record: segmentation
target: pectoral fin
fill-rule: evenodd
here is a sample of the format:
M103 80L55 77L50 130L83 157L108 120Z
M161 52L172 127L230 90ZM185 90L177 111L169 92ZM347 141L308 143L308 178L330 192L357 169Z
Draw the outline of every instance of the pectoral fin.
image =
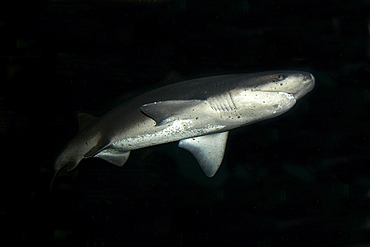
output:
M180 141L178 145L183 148L191 152L196 158L205 174L209 177L213 177L219 168L222 162L224 155L228 134L228 132L221 132L223 133L218 133L186 139Z
M186 113L191 112L193 108L200 104L203 100L170 100L166 101L161 101L145 104L140 107L140 110L145 114L153 119L157 123L156 125L158 126L169 123L176 120L181 118Z

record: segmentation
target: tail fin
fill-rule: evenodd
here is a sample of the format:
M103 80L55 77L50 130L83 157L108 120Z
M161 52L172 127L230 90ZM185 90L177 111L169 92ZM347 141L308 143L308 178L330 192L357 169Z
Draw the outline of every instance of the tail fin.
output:
M82 159L83 158L77 158L77 156L74 157L70 155L68 147L58 156L54 165L54 174L51 182L50 189L51 190L53 183L55 179L60 172L61 171L66 169L66 172L69 172L73 170L79 163Z
M65 148L60 154L57 158L55 162L54 167L55 174L53 180L54 180L59 171L60 171L66 167L66 171L69 172L76 168L80 161L85 158L92 157L97 153L93 153L99 150L106 145L100 145L101 139L100 133L93 128L88 128L84 129L69 142ZM81 118L87 118L92 119L92 117L87 117L85 116ZM92 154L90 156L86 154ZM80 120L83 122L88 122L84 121ZM85 126L80 126L83 128Z
M55 171L54 172L53 177L52 177L49 189L49 191L51 191L55 180L57 176L60 172L62 169L60 169Z
M56 173L65 167L67 167L67 172L69 172L75 168L83 158L83 156L80 156L76 154L71 153L69 147L68 147L58 156L54 165L54 169Z

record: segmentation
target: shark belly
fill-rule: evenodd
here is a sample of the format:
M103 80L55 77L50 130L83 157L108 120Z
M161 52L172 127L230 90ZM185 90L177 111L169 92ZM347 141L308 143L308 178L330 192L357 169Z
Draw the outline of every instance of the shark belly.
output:
M123 152L126 152L147 147L158 145L166 143L178 141L192 137L195 137L205 135L216 132L222 131L225 127L224 125L216 124L210 124L208 123L204 125L200 124L194 124L195 120L191 119L186 119L182 120L177 120L163 126L152 127L134 135L130 135L126 137L113 142L111 146L101 152L109 151L111 149L119 150Z
M214 176L222 162L224 155L228 133L223 125L213 125L209 124L194 129L193 120L179 120L170 124L157 132L151 133L145 133L136 136L123 139L115 142L108 148L102 151L95 156L103 159L111 163L121 166L127 161L131 150L172 142L179 141L179 147L187 150L193 154L206 176L210 177Z
M215 174L222 161L224 152L226 147L226 142L228 134L226 126L220 123L217 117L204 114L200 114L193 118L188 116L176 117L177 119L158 126L150 119L125 131L126 134L98 153L94 156L121 167L127 160L131 151L134 150L166 143L180 141L178 146L191 152L196 158L206 175L210 177Z

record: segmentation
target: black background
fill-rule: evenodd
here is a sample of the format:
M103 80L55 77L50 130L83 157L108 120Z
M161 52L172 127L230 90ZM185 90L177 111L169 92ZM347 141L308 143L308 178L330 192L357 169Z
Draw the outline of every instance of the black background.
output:
M197 244L204 246L368 246L370 227L370 159L369 155L370 53L370 2L365 0L239 0L233 1L209 0L37 0L2 1L0 8L0 82L1 194L0 221L2 225L2 240L10 246L130 246L187 246ZM214 178L205 177L194 158L174 143L133 151L125 167L119 168L98 159L83 160L75 172L56 178L53 188L49 192L53 162L66 143L78 132L76 116L80 111L101 115L119 103L158 86L201 76L262 71L275 69L296 69L311 72L316 78L316 87L291 110L278 118L262 122L230 132L225 158L220 170Z

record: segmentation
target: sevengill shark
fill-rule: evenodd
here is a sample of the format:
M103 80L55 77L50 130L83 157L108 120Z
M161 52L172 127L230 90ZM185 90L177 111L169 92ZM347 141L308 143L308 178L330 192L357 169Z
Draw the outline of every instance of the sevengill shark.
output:
M143 94L126 102L97 119L91 118L92 122L72 139L57 158L54 168L57 172L67 165L67 171L74 169L83 158L98 157L118 166L124 165L128 158L131 151L138 149L171 142L179 141L178 146L189 151L195 156L206 176L210 177L214 176L222 162L226 145L229 130L281 115L293 107L296 101L313 89L315 82L313 75L309 73L300 71L271 71L247 74L237 74L214 76L188 80L165 86Z

